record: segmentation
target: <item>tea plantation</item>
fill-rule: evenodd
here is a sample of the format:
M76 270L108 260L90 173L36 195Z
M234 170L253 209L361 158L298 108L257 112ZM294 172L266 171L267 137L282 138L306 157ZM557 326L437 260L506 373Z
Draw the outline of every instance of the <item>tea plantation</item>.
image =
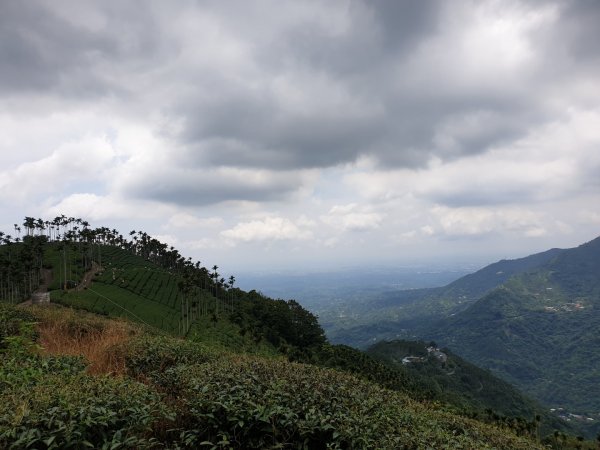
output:
M281 357L264 357L235 353L203 343L187 341L129 322L125 323L55 307L22 307L0 306L0 448L7 448L279 448L311 449L320 448L387 449L410 448L532 449L541 447L529 436L518 437L507 427L486 424L447 412L439 404L418 402L399 392L392 391L339 371L290 362ZM83 356L53 354L51 343L60 329L60 338L85 353L85 336L94 335L92 346L115 338L115 329L126 328L126 333L105 350L113 362L104 373L90 374L90 361Z

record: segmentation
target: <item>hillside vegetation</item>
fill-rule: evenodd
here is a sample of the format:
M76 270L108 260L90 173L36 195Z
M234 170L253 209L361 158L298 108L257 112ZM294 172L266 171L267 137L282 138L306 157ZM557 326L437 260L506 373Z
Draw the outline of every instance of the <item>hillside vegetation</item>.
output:
M600 432L600 309L600 238L576 248L564 251L555 258L533 270L517 275L479 300L464 312L439 323L429 332L430 336L457 350L462 355L480 365L489 368L502 377L551 407L562 408L562 415L576 414L584 419L569 418L586 426L589 434Z
M534 420L535 412L523 398L514 396L521 404L513 411L529 417L509 417L499 401L504 392L500 389L497 397L476 401L457 392L436 389L431 374L419 374L348 347L328 344L316 318L296 302L270 299L254 291L247 292L234 287L234 276L228 282L218 275L216 266L209 270L180 256L178 252L142 233L133 231L131 241L106 228L90 229L84 221L55 220L58 225L28 229L23 240L1 246L3 299L15 305L33 292L50 290L52 302L64 305L2 306L0 310L0 447L25 448L277 448L536 448L540 423ZM80 312L64 306L91 311L101 316ZM555 425L544 420L541 427Z
M553 410L555 415L564 419L587 436L594 437L600 432L600 344L598 332L600 326L600 237L576 248L564 250L554 249L520 259L495 263L441 288L391 292L347 312L345 318L325 324L332 341L366 348L378 341L405 338L433 340L507 381L545 405L546 411Z
M425 335L431 323L463 311L484 295L507 281L513 276L544 264L564 251L559 249L554 249L514 260L503 260L485 267L473 273L460 278L444 287L403 290L392 290L358 298L341 311L334 309L323 309L322 322L329 338L333 342L365 349L379 340L411 339ZM340 318L340 312L344 317Z
M452 404L463 405L465 409L477 406L477 410L489 416L500 415L511 418L522 417L534 417L542 408L533 401L524 397L520 392L508 383L497 378L490 373L466 361L445 348L441 350L433 347L434 343L427 344L421 341L409 341L396 340L379 342L368 349L367 353L392 366L401 367L413 376L429 383L430 387L442 401ZM548 414L540 413L539 420L544 423L546 429L560 427L559 421ZM531 427L536 425L535 421L526 421L521 425ZM407 357L417 358L414 362L402 361Z
M1 360L0 447L5 448L187 448L333 448L483 448L528 449L538 447L530 438L518 437L510 431L449 413L434 404L423 404L401 394L337 371L289 362L284 359L235 354L206 344L186 341L134 325L48 306L19 308L0 307ZM92 346L102 346L105 340L111 343L101 351L90 351ZM50 345L53 340L63 341L62 350ZM81 351L82 356L68 355L67 348ZM95 340L85 340L90 332Z

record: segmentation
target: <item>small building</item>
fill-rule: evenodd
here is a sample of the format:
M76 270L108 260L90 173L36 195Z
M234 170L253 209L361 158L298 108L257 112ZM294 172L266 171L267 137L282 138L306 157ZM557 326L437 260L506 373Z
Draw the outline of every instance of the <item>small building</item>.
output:
M48 292L35 292L33 293L32 294L32 304L41 304L50 303L50 293Z

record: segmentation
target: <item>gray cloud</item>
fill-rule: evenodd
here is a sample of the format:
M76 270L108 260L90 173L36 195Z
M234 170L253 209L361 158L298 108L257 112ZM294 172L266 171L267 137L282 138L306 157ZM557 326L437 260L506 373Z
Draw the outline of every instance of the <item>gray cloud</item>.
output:
M600 92L571 95L569 89L581 78L594 79L599 67L595 43L600 40L598 3L594 1L550 2L473 2L412 1L282 2L137 2L23 2L8 0L0 5L0 98L40 94L66 101L110 99L116 114L133 116L180 150L165 150L177 156L167 166L160 185L149 181L152 176L122 185L123 192L135 196L196 206L226 200L283 200L303 186L307 178L299 174L303 169L326 168L356 161L361 156L370 156L383 168L424 168L434 157L446 162L485 153L496 147L510 144L579 102L595 102ZM251 181L245 176L222 176L224 169L265 170L268 181ZM480 204L490 193L456 201ZM494 36L500 18L511 25ZM557 17L544 18L554 4ZM442 193L440 200L450 204L453 200ZM272 174L284 170L282 179ZM184 166L193 176L180 171Z
M60 1L50 3L39 1L23 2L16 0L7 0L0 3L0 93L7 95L34 93L53 94L72 100L126 93L120 80L111 79L120 65L127 65L145 60L157 52L162 43L154 17L142 2L104 2L100 3ZM136 69L145 71L149 67L141 64Z
M554 111L547 111L546 92L535 90L535 74L528 68L522 76L504 79L494 71L494 60L480 63L469 59L470 55L445 56L442 62L433 57L419 66L415 66L414 59L431 40L443 41L447 32L460 34L463 30L447 25L455 9L435 2L378 2L368 4L355 3L327 18L334 21L339 13L348 21L347 29L334 33L323 22L299 23L265 40L261 35L261 48L248 56L255 66L257 79L232 80L229 76L209 75L210 85L219 92L219 98L189 95L173 104L173 113L180 116L185 127L179 137L185 145L208 149L205 159L216 165L236 165L277 169L284 168L326 167L353 161L360 155L373 155L385 166L421 167L433 156L448 160L484 152L493 147L521 137L532 127L543 124ZM461 65L476 66L489 64L487 79L468 82L468 72L462 81ZM277 83L283 83L296 97L286 103L285 93L277 89ZM239 38L252 41L254 30L246 28ZM549 91L563 88L550 82ZM221 18L225 29L230 25L226 18ZM457 50L449 45L447 53ZM197 80L200 87L205 76ZM233 141L244 145L229 145ZM472 118L481 115L479 122Z
M423 37L436 32L441 19L440 14L443 9L443 2L439 0L430 0L418 2L387 0L377 0L368 4L374 13L380 25L384 46L393 54L410 52L413 46L418 44Z
M597 44L600 40L600 5L597 1L591 0L574 0L565 4L559 27L562 32L559 37L565 46L565 50L571 60L577 62L578 68L582 64L591 64L593 69L599 69L600 57Z
M266 172L255 173L245 170L236 170L224 169L213 171L208 171L179 168L166 168L156 167L146 169L136 175L129 175L118 182L118 190L125 193L130 197L188 206L203 206L232 200L261 202L278 201L287 198L297 190L304 182L302 174L280 172L276 173Z

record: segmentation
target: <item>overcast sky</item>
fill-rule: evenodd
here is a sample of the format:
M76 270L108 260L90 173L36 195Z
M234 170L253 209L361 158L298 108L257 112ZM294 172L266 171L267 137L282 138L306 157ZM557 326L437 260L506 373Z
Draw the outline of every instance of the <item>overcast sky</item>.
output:
M523 256L546 248L574 246L600 235L600 8L598 0L564 1L279 1L43 1L1 0L0 5L0 229L10 233L25 216L52 218L60 214L85 218L94 225L128 230L142 229L208 265L218 264L226 271L451 261L482 261Z

